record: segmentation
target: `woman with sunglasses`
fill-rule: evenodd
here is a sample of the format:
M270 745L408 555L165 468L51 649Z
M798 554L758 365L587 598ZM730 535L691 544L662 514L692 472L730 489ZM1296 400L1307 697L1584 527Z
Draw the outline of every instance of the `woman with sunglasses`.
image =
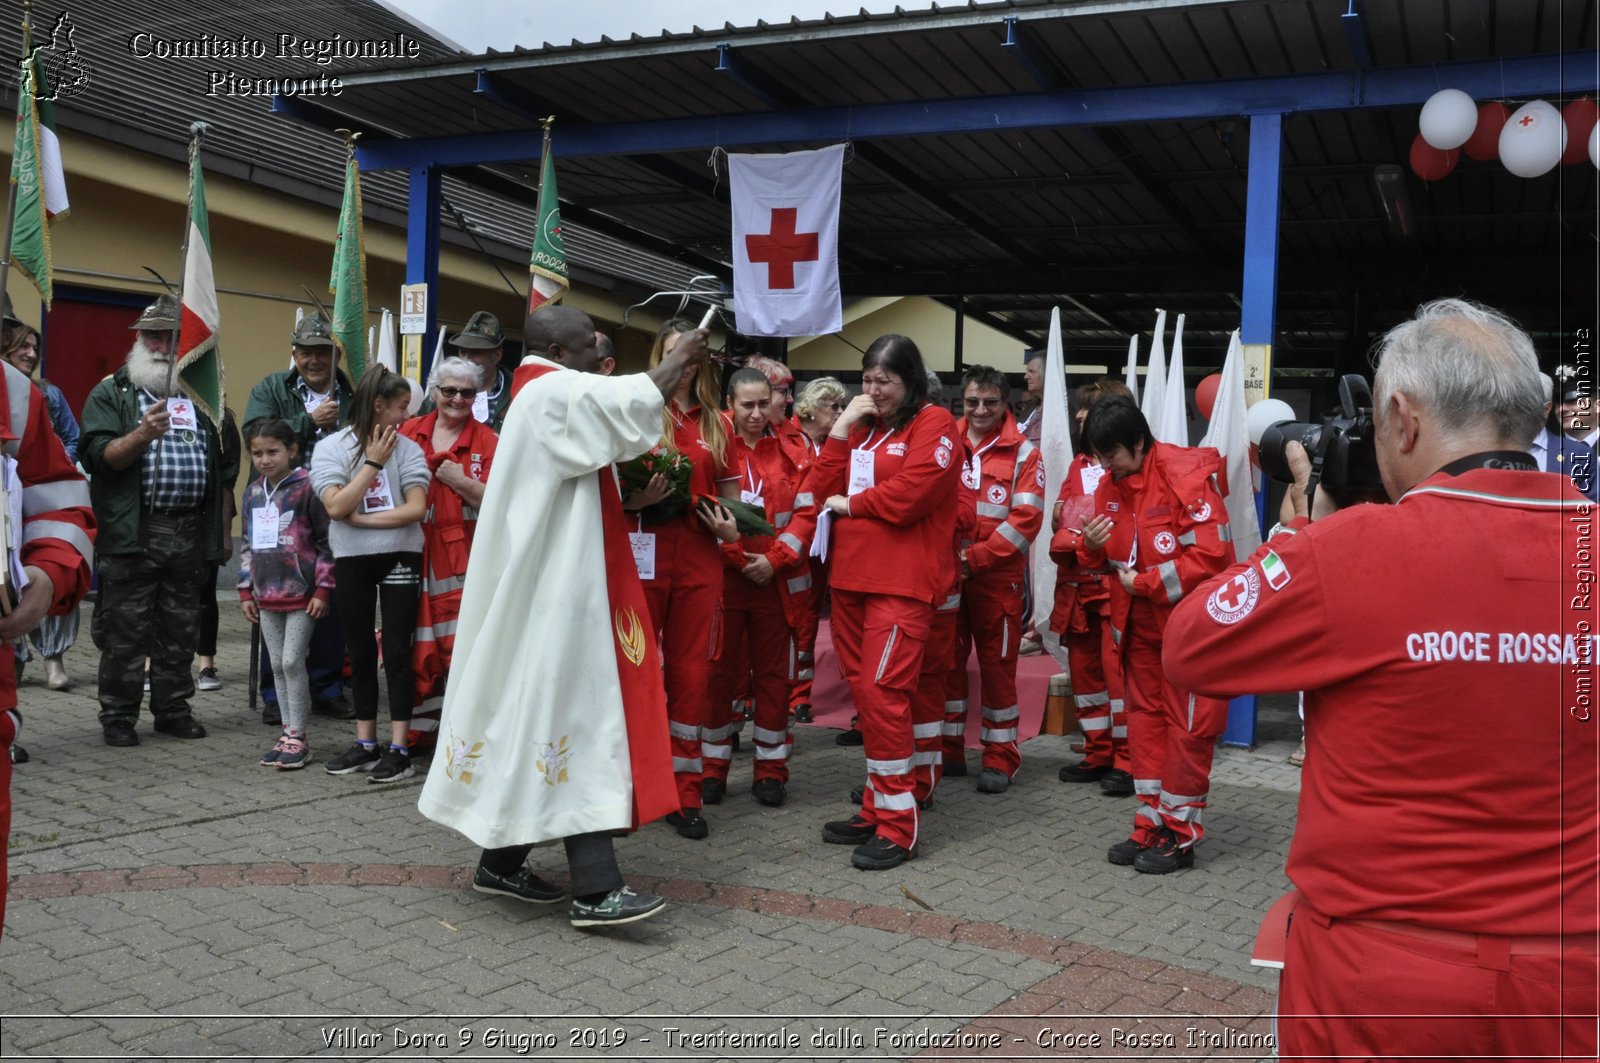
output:
M460 355L443 359L434 366L429 389L432 411L405 421L399 433L420 445L432 474L427 497L427 515L423 521L422 583L412 661L416 704L408 737L413 752L434 747L453 648L455 627L477 518L498 439L494 431L472 415L473 404L482 387L483 372L476 363Z

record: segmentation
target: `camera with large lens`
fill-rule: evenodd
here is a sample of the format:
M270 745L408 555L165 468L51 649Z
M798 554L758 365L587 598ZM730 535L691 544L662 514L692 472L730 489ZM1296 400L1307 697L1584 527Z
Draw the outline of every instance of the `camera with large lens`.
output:
M1375 494L1381 497L1383 487L1377 463L1371 391L1365 379L1358 374L1342 376L1339 385L1341 409L1325 416L1321 425L1289 421L1276 422L1263 432L1259 445L1260 467L1272 478L1285 483L1293 482L1284 449L1289 441L1297 441L1304 447L1312 463L1311 484L1313 488L1319 483L1333 491L1334 495Z

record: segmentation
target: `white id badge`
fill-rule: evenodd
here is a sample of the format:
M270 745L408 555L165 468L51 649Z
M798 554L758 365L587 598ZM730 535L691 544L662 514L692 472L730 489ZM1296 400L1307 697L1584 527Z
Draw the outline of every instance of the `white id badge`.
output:
M274 550L279 546L279 512L276 506L269 504L262 507L254 507L251 511L251 549L255 551Z
M474 398L472 408L472 416L480 423L488 423L490 416L489 395L485 392L479 391Z
M874 459L873 451L858 448L851 451L851 467L847 493L851 496L875 486Z
M195 408L192 401L186 398L173 397L166 400L166 405L170 418L170 428L174 430L196 431L199 427Z
M1104 467L1099 465L1086 465L1081 471L1081 482L1083 494L1090 496L1094 495L1105 471Z
M629 533L630 543L641 580L654 580L656 561L656 533L633 532Z
M746 490L741 490L740 497L742 503L764 510L764 498L758 493Z
M386 469L379 471L367 490L362 503L362 512L368 514L392 510L396 508Z

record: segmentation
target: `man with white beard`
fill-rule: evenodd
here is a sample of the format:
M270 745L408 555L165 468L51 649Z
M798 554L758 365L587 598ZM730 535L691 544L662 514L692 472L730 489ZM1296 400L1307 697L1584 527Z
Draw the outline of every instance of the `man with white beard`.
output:
M198 639L200 595L215 591L205 585L209 567L224 560L223 496L238 474L239 446L226 444L217 427L177 385L171 362L178 308L176 298L166 294L144 310L132 327L138 334L124 366L95 386L85 402L79 456L90 477L90 493L98 526L99 593L92 624L93 640L102 652L99 673L100 720L107 745L138 746L135 728L143 693L143 660L150 657L151 712L156 732L184 739L204 738L206 730L192 715L189 702L195 691L190 671Z

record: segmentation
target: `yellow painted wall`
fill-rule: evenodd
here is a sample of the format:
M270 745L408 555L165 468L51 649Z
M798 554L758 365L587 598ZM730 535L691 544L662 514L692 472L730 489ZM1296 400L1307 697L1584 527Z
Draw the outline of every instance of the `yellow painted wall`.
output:
M861 368L861 351L880 335L898 333L915 340L929 367L943 375L955 371L954 339L956 316L952 309L930 298L908 298L875 298L850 301L844 309L843 339L830 335L789 342L789 365L796 371L854 372ZM965 319L963 359L969 364L988 364L1006 372L1022 372L1024 346L1020 341L971 318Z

